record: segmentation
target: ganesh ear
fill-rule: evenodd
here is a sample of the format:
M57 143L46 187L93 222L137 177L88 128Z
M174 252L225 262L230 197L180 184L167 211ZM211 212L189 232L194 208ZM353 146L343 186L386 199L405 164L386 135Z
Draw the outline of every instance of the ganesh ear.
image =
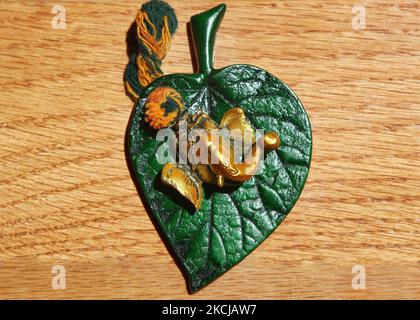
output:
M255 131L252 126L248 118L247 118L243 109L239 107L237 107L228 110L223 116L220 122L220 127L225 128L233 132L237 131L241 134L243 138L247 135L252 138L252 143L255 143Z
M183 196L191 202L197 210L200 209L203 197L202 184L201 180L198 177L187 165L180 165L168 163L163 168L161 174L161 179L164 184L173 188L179 192Z

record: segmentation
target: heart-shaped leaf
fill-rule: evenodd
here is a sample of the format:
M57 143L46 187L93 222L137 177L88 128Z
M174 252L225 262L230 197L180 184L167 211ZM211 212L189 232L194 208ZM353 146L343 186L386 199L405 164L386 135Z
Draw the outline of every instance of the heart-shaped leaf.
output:
M295 204L304 186L310 165L312 144L310 124L306 112L295 94L281 81L264 70L251 65L234 65L218 70L213 69L213 50L215 34L225 11L225 5L220 6L191 18L191 25L197 57L199 70L194 74L176 74L164 76L155 80L141 95L135 107L129 127L128 148L131 164L146 202L187 276L190 290L194 292L217 277L242 260L275 230ZM205 185L203 190L205 195L200 210L191 213L182 198L160 182L160 173L163 166L157 159L157 150L162 143L155 140L155 133L144 120L144 104L149 93L159 87L174 87L182 96L188 112L193 114L201 110L209 114L215 121L219 121L228 109L239 106L243 108L247 116L255 128L276 132L281 137L281 148L266 155L261 173L234 189L219 189Z

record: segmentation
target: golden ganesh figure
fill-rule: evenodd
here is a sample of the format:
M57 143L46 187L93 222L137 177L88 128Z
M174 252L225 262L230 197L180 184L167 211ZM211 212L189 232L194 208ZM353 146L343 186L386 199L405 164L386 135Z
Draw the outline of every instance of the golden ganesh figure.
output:
M186 120L188 130L201 129L200 145L205 147L206 155L204 161L196 162L188 160L188 164L180 164L168 163L164 165L161 174L161 179L164 184L175 189L193 204L196 209L200 209L203 196L202 182L215 185L222 189L225 185L239 185L255 175L263 158L263 153L278 149L280 145L280 139L276 132L269 132L257 139L255 130L252 126L243 109L239 107L229 109L223 116L219 125L204 112L193 114L183 113L184 106L180 94L172 88L162 87L156 89L148 96L145 106L145 121L154 129L161 129L174 126L178 120ZM243 155L241 161L237 160L236 144L247 140L251 141L250 146ZM192 151L197 146L197 142L187 142L188 151ZM225 132L217 137L216 132ZM258 145L263 144L263 149Z

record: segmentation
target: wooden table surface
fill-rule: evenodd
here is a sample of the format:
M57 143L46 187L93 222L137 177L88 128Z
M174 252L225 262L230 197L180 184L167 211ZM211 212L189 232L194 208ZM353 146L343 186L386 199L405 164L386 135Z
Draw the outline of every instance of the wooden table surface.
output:
M127 58L125 36L140 3L136 1L60 1L66 10L66 29L56 30L51 26L53 1L0 1L0 298L128 298L132 299L177 298L274 298L278 299L311 298L347 299L352 298L420 298L420 3L416 1L279 1L227 0L228 9L217 38L216 67L237 63L250 63L268 70L291 86L305 105L313 127L313 160L307 184L299 201L285 221L263 244L241 263L210 285L194 295L188 295L184 278L161 240L144 208L128 171L124 150L124 134L133 104L125 94L122 79ZM190 16L216 5L220 1L174 0L169 3L177 10L180 26L163 67L166 73L192 71L185 25ZM52 288L52 267L61 264L65 269L66 289ZM365 29L354 28L355 4L364 4L366 21ZM358 264L366 271L366 289L352 286Z

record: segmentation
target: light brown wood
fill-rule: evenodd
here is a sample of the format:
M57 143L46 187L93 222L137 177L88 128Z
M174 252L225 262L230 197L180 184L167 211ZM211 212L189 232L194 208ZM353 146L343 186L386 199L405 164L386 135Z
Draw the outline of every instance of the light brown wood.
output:
M124 92L122 77L127 60L125 34L134 18L139 1L63 1L67 20L65 31L51 28L52 1L1 1L0 9L0 298L287 298L420 298L420 209L420 5L418 1L364 1L366 12L366 30L353 30L352 23L354 1L227 1L228 10L217 38L216 65L220 67L236 63L250 63L268 70L290 85L299 96L308 111L313 128L313 160L308 182L300 199L292 212L270 238L241 263L209 286L192 296L187 294L184 278L165 247L145 211L128 171L124 153L124 133L133 104ZM216 5L219 1L171 1L179 16L180 26L163 68L168 73L192 71L185 25L191 15ZM66 268L66 290L53 290L51 268L58 263ZM352 287L353 265L363 265L366 270L366 289L356 290Z

